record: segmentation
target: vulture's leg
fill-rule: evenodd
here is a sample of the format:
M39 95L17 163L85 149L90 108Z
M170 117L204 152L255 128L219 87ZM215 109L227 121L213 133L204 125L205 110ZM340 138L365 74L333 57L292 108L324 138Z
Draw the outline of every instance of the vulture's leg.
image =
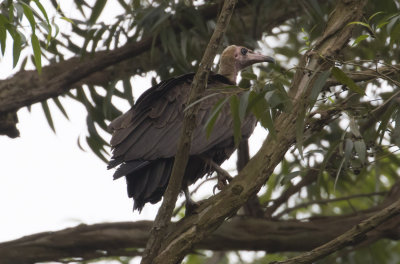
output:
M188 215L192 214L199 206L199 204L193 200L190 196L189 190L187 185L186 187L185 185L184 190L184 194L186 199L186 203L185 204L186 210L185 214Z
M219 188L217 189L220 190L225 186L229 184L229 183L233 178L227 171L222 168L215 162L212 159L208 158L203 158L204 160L211 168L217 172L217 176L218 180L217 184L214 186L213 191L215 194L215 188Z

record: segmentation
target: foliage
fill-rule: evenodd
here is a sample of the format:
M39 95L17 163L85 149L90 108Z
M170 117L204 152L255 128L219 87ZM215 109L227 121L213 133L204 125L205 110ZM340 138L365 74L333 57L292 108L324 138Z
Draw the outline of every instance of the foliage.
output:
M296 126L296 143L266 184L267 189L259 194L259 201L267 216L277 220L347 215L379 205L395 182L399 180L400 117L399 96L400 74L390 75L376 71L368 72L370 78L360 81L353 72L361 74L370 69L399 67L400 49L400 12L398 3L390 0L369 0L363 21L354 21L347 26L355 26L353 41L343 51L340 59L323 58L333 65L328 71L311 71L301 68L299 61L301 54L309 52L322 34L335 1L299 1L298 15L277 22L273 28L264 27L269 15L278 5L291 5L293 1L255 1L240 1L236 17L232 18L231 29L226 35L225 44L241 44L263 49L272 53L270 42L278 41L272 52L280 64L270 67L256 66L243 72L238 87L229 87L229 96L216 104L206 126L206 133L210 134L223 104L230 104L235 130L235 142L239 145L241 123L246 115L254 114L271 137L275 136L274 122L280 113L292 111L291 79L295 78L296 70L301 69L306 74L318 76L309 97L313 107L299 111ZM118 49L129 43L139 42L151 36L151 47L143 54L144 59L135 61L134 72L122 73L104 82L76 84L85 88L65 93L67 96L83 104L87 111L87 145L97 156L106 161L108 143L103 138L108 122L122 113L114 104L116 97L133 104L132 89L137 89L131 79L133 74L144 76L153 70L160 80L195 70L215 24L215 1L196 2L183 0L171 1L112 1L98 0L91 3L84 0L75 0L74 5L79 12L67 18L56 1L50 1L59 17L70 22L71 33L60 33L54 18L49 18L46 10L39 1L7 1L0 3L0 37L1 53L5 55L7 37L13 39L13 65L22 60L20 71L24 70L28 56L20 59L22 49L33 49L33 62L40 73L44 59L50 66L53 62L66 60L70 55L84 59L95 57L100 52ZM342 250L320 262L363 263L372 258L378 263L397 263L400 258L399 242L380 240L365 247ZM315 133L309 134L306 129L311 122L317 122L321 114L334 109L340 111L340 117ZM294 254L286 252L255 257L254 263L267 263L273 260L281 260ZM107 5L119 5L121 11L108 25L100 19L107 11ZM42 106L51 129L56 130L47 102L43 101ZM192 255L187 258L186 263L207 263L207 257ZM291 197L279 203L277 198L295 186L299 187ZM67 116L63 105L54 97L57 107ZM22 30L24 21L29 21L30 31ZM218 263L227 263L226 257Z

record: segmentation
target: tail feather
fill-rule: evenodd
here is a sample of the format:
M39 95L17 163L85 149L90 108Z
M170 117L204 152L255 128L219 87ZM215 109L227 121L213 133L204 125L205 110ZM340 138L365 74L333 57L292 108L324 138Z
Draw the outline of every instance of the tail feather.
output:
M155 203L161 200L167 186L170 176L172 168L173 163L173 159L162 159L158 160L152 161L146 165L132 171L126 175L128 196L134 199L134 210L137 209L140 211L147 202Z
M140 169L145 167L150 164L150 161L146 161L134 160L136 161L132 161L126 162L120 165L116 171L113 176L114 180L115 180L121 177L129 174Z
M171 174L174 161L174 158L167 158L165 159L161 159L149 161L141 161L137 160L123 163L117 170L114 175L114 179L124 176L126 176L128 196L134 200L134 210L137 209L141 211L144 205L149 202L153 204L161 200L167 187ZM210 167L206 165L203 159L196 157L190 157L185 172L183 186L189 185L207 173L213 171Z

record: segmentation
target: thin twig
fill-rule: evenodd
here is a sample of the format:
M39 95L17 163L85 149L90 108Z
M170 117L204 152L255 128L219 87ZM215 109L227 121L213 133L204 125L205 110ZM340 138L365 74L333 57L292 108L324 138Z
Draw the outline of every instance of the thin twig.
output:
M288 208L284 210L278 214L273 217L274 219L278 219L284 215L298 209L307 207L314 204L326 204L339 201L348 200L362 197L379 196L387 194L386 190L381 192L377 192L362 194L357 194L349 196L337 198L328 199L324 199L302 203L290 208Z

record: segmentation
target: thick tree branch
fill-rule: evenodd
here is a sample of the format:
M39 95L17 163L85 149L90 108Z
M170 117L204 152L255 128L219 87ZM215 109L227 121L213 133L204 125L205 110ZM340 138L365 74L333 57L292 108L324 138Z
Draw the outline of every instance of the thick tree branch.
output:
M54 232L47 232L35 234L11 241L0 243L0 263L5 264L20 264L50 261L58 261L65 258L84 257L88 260L108 256L129 256L136 255L140 252L128 250L134 248L144 248L152 225L152 221L140 221L134 222L107 223L90 225L83 225ZM363 220L382 210L383 204L369 211L347 216L336 216L310 219L306 222L294 220L286 221L273 221L265 219L236 217L226 222L211 235L198 243L194 245L194 249L221 250L225 251L236 250L261 250L269 252L292 252L307 251L324 244ZM363 245L367 245L381 238L400 240L400 217L398 216L390 220L383 226L368 233L367 241L363 241ZM398 191L389 198L391 202L398 200L400 194ZM174 223L170 228L173 229L177 228L178 223Z
M54 62L44 68L40 77L35 70L28 71L22 70L9 79L0 81L0 126L0 135L7 135L11 137L19 136L16 126L16 119L4 118L10 112L13 116L18 109L63 94L71 89L78 88L85 84L105 86L112 81L124 79L139 73L159 69L159 57L157 57L157 49L159 42L155 41L155 46L152 46L152 35L137 43L129 42L123 46L111 51L98 51L94 54L85 58L75 57L58 63ZM257 35L259 39L264 32L269 32L275 27L294 17L300 13L301 7L297 2L289 7L282 1L276 1L270 8L277 11L268 16L263 16L258 20ZM233 18L239 24L244 21L252 21L254 16L251 11L251 1L240 1L238 5L241 14ZM207 4L196 9L205 20L215 18L218 12L218 4ZM180 17L172 20L171 24L177 31L182 25L188 28L195 27L192 22ZM234 43L238 44L246 42L246 36L232 31L227 34ZM151 48L155 48L156 53L152 60L148 60Z
M182 186L182 181L185 171L189 155L193 132L196 126L196 114L199 108L199 103L186 110L183 122L181 136L178 143L177 152L168 185L163 198L162 204L158 212L141 262L142 264L159 263L165 263L165 259L157 257L160 250L165 250L161 243L167 232L167 228L170 221L177 198ZM236 4L237 0L225 0L214 31L208 44L193 80L189 97L188 104L189 105L198 100L205 90L209 74L213 61L222 42L223 36L227 29ZM174 256L173 264L182 260L185 255L184 250L181 254Z
M49 98L63 94L68 90L75 88L82 84L92 84L103 85L110 81L123 77L135 75L143 67L134 65L148 65L148 55L144 56L147 60L140 59L127 64L121 63L151 50L153 38L151 35L138 42L129 42L122 47L111 51L99 51L95 53L93 58L87 58L83 60L76 57L43 67L43 76L38 76L36 71L22 71L17 73L13 77L0 82L0 112L5 112L18 109ZM262 32L268 32L274 27L295 16L302 8L298 5L293 5L288 8L283 8L284 3L278 3L275 8L278 11L271 16L267 16L263 22ZM211 19L216 17L219 8L214 4L208 4L198 9L199 14L206 20ZM181 19L173 20L172 25L179 29L178 25L190 27L194 26L192 22ZM239 5L245 15L240 19L245 19L247 11L248 3L241 2ZM156 69L157 62L142 70L148 71ZM245 42L244 36L240 36L236 41ZM107 68L112 66L117 68Z

